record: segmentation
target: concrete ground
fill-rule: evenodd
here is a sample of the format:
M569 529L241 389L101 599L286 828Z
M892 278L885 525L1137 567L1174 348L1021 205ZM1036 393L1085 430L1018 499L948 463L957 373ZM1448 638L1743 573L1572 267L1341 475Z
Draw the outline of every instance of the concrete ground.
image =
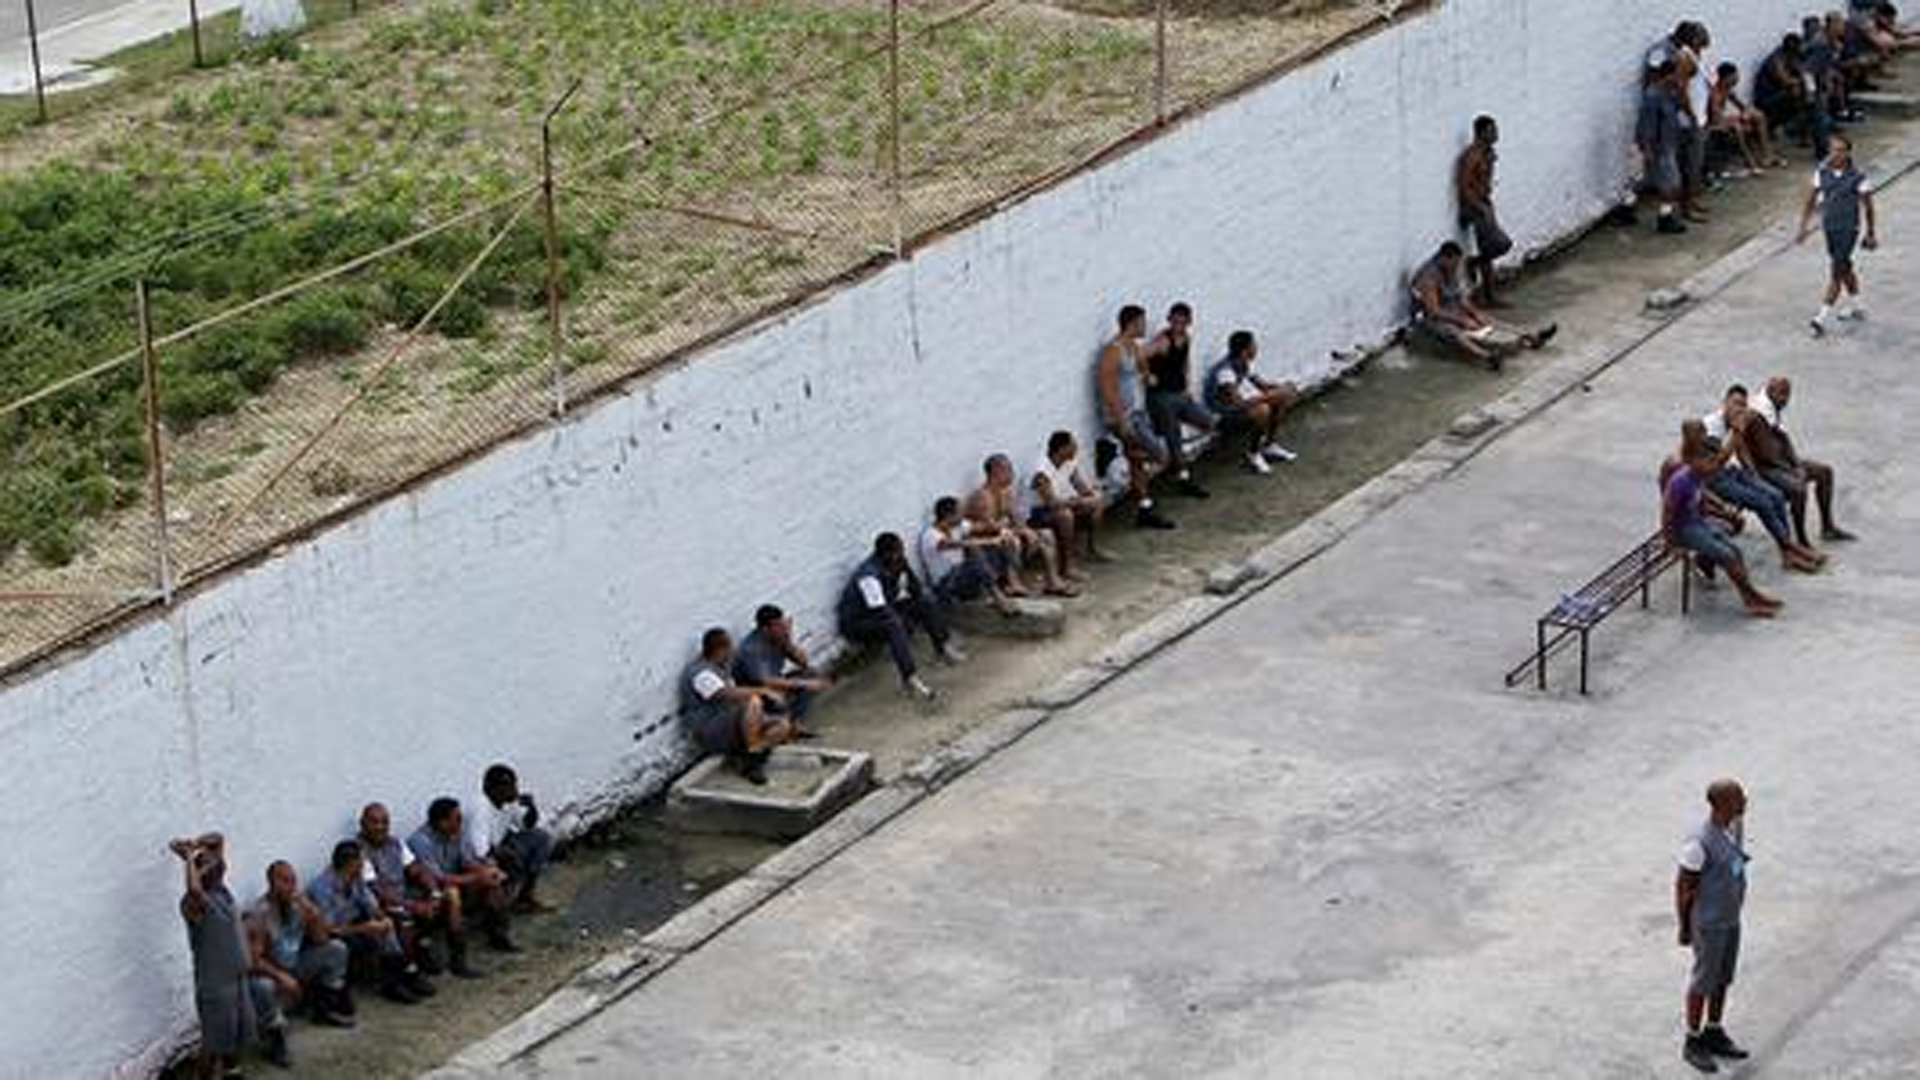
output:
M90 85L111 74L95 67L94 62L122 50L190 26L189 5L182 0L36 0L35 11L40 41L42 76L50 92ZM0 9L0 95L29 94L34 87L24 3L15 2ZM242 0L202 0L198 5L202 21L239 7Z
M1387 508L1332 549L1094 694L796 884L621 1001L515 1064L524 1076L1040 1076L1680 1076L1677 1005L1687 957L1674 945L1670 895L1674 851L1710 778L1733 773L1749 783L1752 875L1747 944L1730 1024L1758 1053L1740 1075L1901 1076L1920 1058L1920 847L1912 839L1920 648L1919 450L1903 435L1920 398L1904 346L1920 328L1920 263L1901 223L1920 220L1920 185L1906 183L1882 196L1889 250L1863 259L1875 318L1817 343L1802 328L1824 269L1818 243L1775 256L1599 377L1444 478ZM1723 589L1681 618L1668 579L1651 614L1623 612L1596 635L1594 697L1572 695L1564 662L1553 693L1503 690L1499 675L1525 654L1538 613L1653 529L1653 472L1683 416L1708 409L1727 382L1789 373L1800 388L1789 422L1805 449L1839 467L1845 523L1861 533L1820 577L1784 579L1761 541L1745 541L1760 580L1789 603L1776 623L1747 620Z

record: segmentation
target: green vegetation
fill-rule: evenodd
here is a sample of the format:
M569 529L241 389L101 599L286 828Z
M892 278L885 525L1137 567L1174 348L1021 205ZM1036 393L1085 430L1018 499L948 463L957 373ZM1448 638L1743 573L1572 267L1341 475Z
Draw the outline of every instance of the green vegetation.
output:
M870 194L886 148L882 13L836 5L712 0L487 0L378 12L316 39L271 42L239 55L217 54L224 71L149 92L159 105L69 158L0 180L0 405L136 345L132 281L148 280L156 325L163 334L310 273L377 249L463 208L510 193L533 181L540 115L577 74L586 81L555 129L563 169L646 135L645 148L604 158L582 183L704 205L775 205L796 186L835 176L860 178ZM289 364L362 350L382 327L414 324L479 251L503 214L442 233L372 267L163 352L163 418L177 434L267 391ZM1032 26L983 20L947 28L917 47L904 84L908 143L969 168L996 149L979 120L992 114L1000 132L1057 121L1063 99L1123 113L1138 99L1145 45L1115 30L1032 33ZM0 419L0 557L24 545L39 561L59 565L76 555L84 519L139 500L144 465L137 364L127 365ZM562 213L566 291L607 293L641 335L662 324L662 305L693 291L760 297L766 276L805 265L806 255L785 242L762 242L753 254L707 252L679 236L632 246L656 257L619 255L636 214L602 204L596 213ZM535 215L527 215L435 322L434 331L452 338L486 336L498 311L537 309L544 301L544 246ZM461 390L482 391L509 370L507 358L467 363ZM605 349L577 342L571 355L604 357ZM153 46L155 66L178 41ZM778 92L811 75L803 90Z

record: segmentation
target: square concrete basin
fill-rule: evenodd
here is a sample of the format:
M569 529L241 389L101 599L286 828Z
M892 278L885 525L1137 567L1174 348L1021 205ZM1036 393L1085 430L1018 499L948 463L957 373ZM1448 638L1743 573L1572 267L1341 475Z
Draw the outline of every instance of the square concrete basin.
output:
M671 786L668 804L676 825L694 831L738 833L790 840L804 835L865 792L872 780L872 759L867 753L827 748L783 746L774 749L766 765L768 784L755 786L728 767L724 759L716 755L704 758Z

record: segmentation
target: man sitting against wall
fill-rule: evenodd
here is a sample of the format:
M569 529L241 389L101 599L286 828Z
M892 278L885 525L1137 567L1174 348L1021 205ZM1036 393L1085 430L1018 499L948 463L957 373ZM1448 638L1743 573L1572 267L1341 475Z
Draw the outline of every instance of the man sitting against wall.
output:
M831 687L831 679L811 668L808 653L796 642L791 618L776 604L764 604L757 609L754 616L755 628L738 644L732 666L733 676L740 687L772 690L780 695L793 739L813 739L814 733L803 725L816 697Z
M785 700L777 690L739 685L734 675L735 651L731 636L725 628L715 627L703 632L699 656L687 666L681 681L681 715L694 742L703 752L723 755L734 769L756 786L767 782L764 765L773 747L791 739L793 732L785 713Z
M1464 250L1459 243L1449 240L1443 243L1434 255L1415 272L1410 283L1414 317L1411 329L1416 339L1442 351L1485 365L1490 371L1500 371L1504 358L1520 350L1543 348L1557 333L1557 325L1551 324L1535 332L1501 325L1474 305L1466 294L1461 278Z
M1071 579L1085 580L1086 575L1076 570L1073 564L1076 546L1083 540L1087 559L1096 562L1108 561L1108 556L1097 547L1096 533L1104 517L1104 500L1079 468L1078 443L1070 432L1059 430L1050 434L1045 453L1035 465L1030 478L1031 502L1028 522L1031 527L1050 531L1053 536L1063 575Z
M408 838L407 845L424 868L435 891L448 892L458 890L462 913L482 927L487 944L496 951L512 953L521 951L509 935L508 897L505 889L506 875L498 866L474 850L464 826L464 814L459 800L443 796L430 802L426 821Z
M981 539L973 536L970 523L962 513L959 499L947 494L937 499L932 509L932 520L922 533L919 543L919 555L928 584L941 604L949 606L986 601L998 611L1009 613L1013 610L1011 602L998 584L1003 575L998 567L1005 562L1004 543L999 539Z
M1269 462L1292 462L1296 455L1277 441L1277 432L1285 415L1300 398L1294 383L1268 380L1253 369L1259 351L1253 332L1239 329L1230 335L1227 355L1211 367L1206 378L1209 404L1220 418L1221 429L1229 433L1244 433L1247 441L1243 460L1247 469L1264 476L1271 472Z
M904 542L896 533L886 532L876 536L870 555L856 567L843 589L838 606L838 619L842 635L862 645L884 645L888 650L904 692L924 702L932 702L938 694L919 675L912 647L912 634L921 630L931 639L938 660L953 665L964 661L966 655L952 642L941 610L926 594L910 566Z
M436 929L444 936L448 957L447 970L458 979L479 978L481 973L470 965L463 928L458 890L441 891L424 864L418 861L412 850L392 833L390 812L382 802L367 803L360 815L357 839L364 856L363 877L387 916L394 921L407 952L423 973L434 974L440 969L424 937Z
M503 889L513 910L520 913L541 913L553 910L536 895L538 879L551 859L554 847L553 836L539 825L540 813L533 796L520 790L516 771L504 763L495 763L485 770L476 811L468 823L472 847L481 857L499 867L504 876Z
M435 989L407 957L394 922L385 913L366 882L364 854L357 840L347 839L335 844L327 868L309 882L306 895L323 917L332 936L347 945L351 966L377 968L380 995L398 1004L411 1005L434 995Z
M1186 426L1209 430L1214 426L1214 417L1195 401L1190 391L1193 309L1186 302L1176 302L1169 309L1166 325L1145 350L1148 370L1147 409L1155 431L1166 449L1177 492L1190 498L1206 499L1210 494L1193 479L1186 449Z
M993 454L983 462L983 483L966 498L963 507L971 539L1001 542L1007 558L1001 588L1009 595L1018 596L1028 592L1022 570L1026 564L1037 563L1042 569L1044 590L1047 595L1070 598L1079 594L1062 579L1059 568L1060 559L1053 533L1028 527L1021 518L1015 472L1010 459L1005 454Z

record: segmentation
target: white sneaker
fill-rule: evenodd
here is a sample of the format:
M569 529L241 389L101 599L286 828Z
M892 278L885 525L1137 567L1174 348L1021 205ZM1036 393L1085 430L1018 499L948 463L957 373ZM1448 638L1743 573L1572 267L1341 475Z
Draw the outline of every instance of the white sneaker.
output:
M1866 308L1862 305L1850 305L1840 309L1837 313L1837 317L1843 321L1864 321L1867 316Z
M1246 466L1253 472L1260 475L1269 475L1272 471L1271 467L1263 454L1259 452L1250 452L1245 459Z
M1296 453L1274 441L1267 441L1261 449L1261 454L1269 461L1286 463L1295 461L1297 457Z
M936 650L936 658L943 663L956 666L965 663L969 658L968 654L956 641L950 640Z
M903 681L902 688L904 693L924 703L930 703L936 700L938 696L937 691L923 680L919 675L915 674Z

